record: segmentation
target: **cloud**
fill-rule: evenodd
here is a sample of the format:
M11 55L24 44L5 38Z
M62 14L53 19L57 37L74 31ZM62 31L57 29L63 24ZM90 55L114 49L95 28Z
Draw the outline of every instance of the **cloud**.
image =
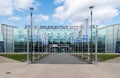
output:
M13 4L17 10L26 9L27 9L31 6L33 6L34 0L14 0L14 4Z
M117 8L120 7L120 0L55 0L55 4L56 3L60 5L55 9L55 13L51 16L54 16L52 17L60 21L67 21L71 23L72 24L81 24L83 20L84 22L84 20L89 17L90 19L90 11L89 6L93 5L95 6L93 10L93 20L94 24L99 24L104 22L113 18L119 14L119 12ZM61 2L61 6L60 4Z
M21 17L15 16L9 16L11 17L7 19L10 20L17 21L21 20Z
M58 4L64 2L66 0L55 0L55 2L53 3Z
M13 10L12 1L10 0L0 0L0 15L12 15L13 14Z
M35 0L0 0L0 15L4 16L9 15L13 15L15 10L19 11L27 9L32 6L36 7L33 5L37 3L36 2Z
M39 14L35 14L37 15L33 15L33 22L36 23L43 21L48 21L49 20L49 16L47 15ZM27 22L30 22L30 16L27 16L26 19L28 19Z
M48 15L38 14L39 15L34 15L34 19L37 21L48 21L49 19Z
M30 7L34 7L35 9L39 6L41 6L41 3L36 0L14 0L14 5L15 9L20 11L26 9L28 9Z

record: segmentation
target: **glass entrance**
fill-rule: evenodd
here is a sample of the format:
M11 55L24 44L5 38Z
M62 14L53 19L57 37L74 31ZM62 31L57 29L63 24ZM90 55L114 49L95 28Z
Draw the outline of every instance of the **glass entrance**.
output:
M48 47L51 49L49 49L51 53L65 53L69 52L69 45L67 44L53 44Z
M120 53L120 42L117 42L116 47L116 51L114 52Z

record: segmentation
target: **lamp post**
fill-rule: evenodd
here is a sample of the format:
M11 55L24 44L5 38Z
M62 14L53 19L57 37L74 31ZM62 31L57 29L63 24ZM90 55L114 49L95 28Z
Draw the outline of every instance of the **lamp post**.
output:
M96 36L95 49L95 64L97 64L97 59L98 47L98 26L96 26Z
M27 28L27 36L28 34L27 43L27 61L29 64L29 25Z
M86 20L86 29L87 41L87 45L88 57L88 61L90 61L90 47L89 42L89 38L88 29L89 31L88 22L88 17Z
M38 60L40 56L39 47L40 40L39 35L39 27L37 27L37 43L38 47L37 45L38 49Z
M95 7L93 6L89 6L89 8L91 11L90 10L91 22L91 41L90 39L91 45L91 63L93 61L92 58L92 53L93 55L92 48L92 26L93 28L92 19L93 21L92 16L93 16L92 9Z
M33 27L33 20L32 16L33 18L33 13L32 13L34 9L33 7L28 8L30 9L30 17L31 21L30 19L31 31L31 45L30 43L31 47L31 51L30 49L31 53L31 59L30 59L32 64L33 60L33 39L32 41L33 37L32 39L33 36L32 32L33 34L33 29L32 31Z

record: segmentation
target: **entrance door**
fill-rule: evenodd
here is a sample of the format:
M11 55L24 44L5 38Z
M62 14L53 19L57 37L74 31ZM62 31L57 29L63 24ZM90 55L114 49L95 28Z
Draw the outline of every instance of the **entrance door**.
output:
M1 40L0 43L0 52L4 52L4 44Z
M120 53L120 42L117 42L116 47L116 52L115 50L116 53Z

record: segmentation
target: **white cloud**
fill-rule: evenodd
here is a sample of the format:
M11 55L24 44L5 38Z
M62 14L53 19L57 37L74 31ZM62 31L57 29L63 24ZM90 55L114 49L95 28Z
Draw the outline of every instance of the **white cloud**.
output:
M14 4L13 4L16 9L19 10L27 9L32 6L35 6L32 4L36 1L34 0L14 0Z
M33 0L0 0L0 15L13 15L15 10L20 11L26 9L27 9L32 6L35 6L33 4L37 1Z
M9 16L11 17L7 19L10 20L17 21L21 20L21 17L13 16Z
M48 15L39 14L34 16L35 21L48 21L49 19Z
M119 14L118 9L116 8L120 7L120 0L55 0L55 3L59 3L58 4L62 3L62 5L60 5L55 9L55 13L52 15L53 17L54 18L61 21L66 21L66 20L72 24L81 24L83 20L84 22L84 20L89 17L90 19L90 12L89 7L90 5L94 5L95 6L93 10L93 18L94 24L99 24L104 22L108 20L113 18Z
M33 21L34 23L38 23L42 21L48 21L49 20L49 16L48 15L38 14L37 15L33 15ZM30 16L27 16L26 19L29 19L26 21L30 22Z
M54 4L55 3L56 4L64 2L66 0L55 0Z
M10 0L0 0L0 15L12 15L13 14L13 10L12 1Z

